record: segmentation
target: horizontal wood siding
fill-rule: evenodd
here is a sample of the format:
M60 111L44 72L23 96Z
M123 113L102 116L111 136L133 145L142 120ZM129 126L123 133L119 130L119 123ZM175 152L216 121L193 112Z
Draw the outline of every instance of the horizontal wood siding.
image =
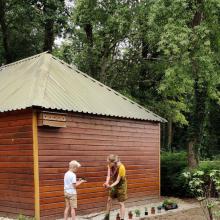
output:
M17 216L20 214L34 216L34 193L33 170L33 160L32 137L32 111L16 111L8 113L0 113L0 215Z
M78 188L78 213L86 213L105 209L106 202L108 193L102 186L105 180L107 171L106 159L109 154L118 154L125 165L127 170L129 202L138 202L147 198L159 195L159 124L148 122L131 120L84 116L80 115L69 115L67 118L67 128L53 128L39 127L38 136L39 134L39 159L40 181L40 203L41 215L46 219L55 219L54 215L62 216L64 207L63 188L63 178L64 174L68 169L68 162L74 159L79 161L82 165L78 173L78 177L84 177L89 181Z

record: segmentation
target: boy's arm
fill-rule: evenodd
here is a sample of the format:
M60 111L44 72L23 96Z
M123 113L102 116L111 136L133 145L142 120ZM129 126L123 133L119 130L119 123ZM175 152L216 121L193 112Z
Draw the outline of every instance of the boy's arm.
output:
M75 181L77 182L72 184L74 185L72 186L77 187L83 183L87 181L84 180L78 180L80 181Z
M85 182L87 181L81 179L77 180L76 177L75 173L73 176L72 183L74 188L78 187L80 185Z

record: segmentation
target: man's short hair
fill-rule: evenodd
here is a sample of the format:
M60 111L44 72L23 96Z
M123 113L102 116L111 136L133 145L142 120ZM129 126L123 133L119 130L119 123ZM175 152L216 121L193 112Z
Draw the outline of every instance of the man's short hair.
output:
M108 163L109 162L116 163L120 161L120 160L118 156L113 154L110 154L107 158Z

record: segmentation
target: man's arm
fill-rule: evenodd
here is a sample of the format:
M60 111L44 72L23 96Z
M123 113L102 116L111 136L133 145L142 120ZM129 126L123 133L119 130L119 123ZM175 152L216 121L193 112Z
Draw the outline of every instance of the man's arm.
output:
M119 176L118 174L116 181L110 185L110 189L111 188L115 186L120 182L121 178L120 174Z
M103 185L106 187L110 186L109 185L110 179L110 168L108 165L107 178L106 176L106 181Z
M113 187L117 185L120 181L122 177L125 177L125 168L122 164L119 169L119 172L116 180L113 184L112 183L110 187Z

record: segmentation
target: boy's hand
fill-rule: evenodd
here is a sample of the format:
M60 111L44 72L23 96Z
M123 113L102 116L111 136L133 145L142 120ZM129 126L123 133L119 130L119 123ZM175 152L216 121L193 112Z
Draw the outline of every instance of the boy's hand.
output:
M82 183L88 182L84 179L80 178L79 181Z

